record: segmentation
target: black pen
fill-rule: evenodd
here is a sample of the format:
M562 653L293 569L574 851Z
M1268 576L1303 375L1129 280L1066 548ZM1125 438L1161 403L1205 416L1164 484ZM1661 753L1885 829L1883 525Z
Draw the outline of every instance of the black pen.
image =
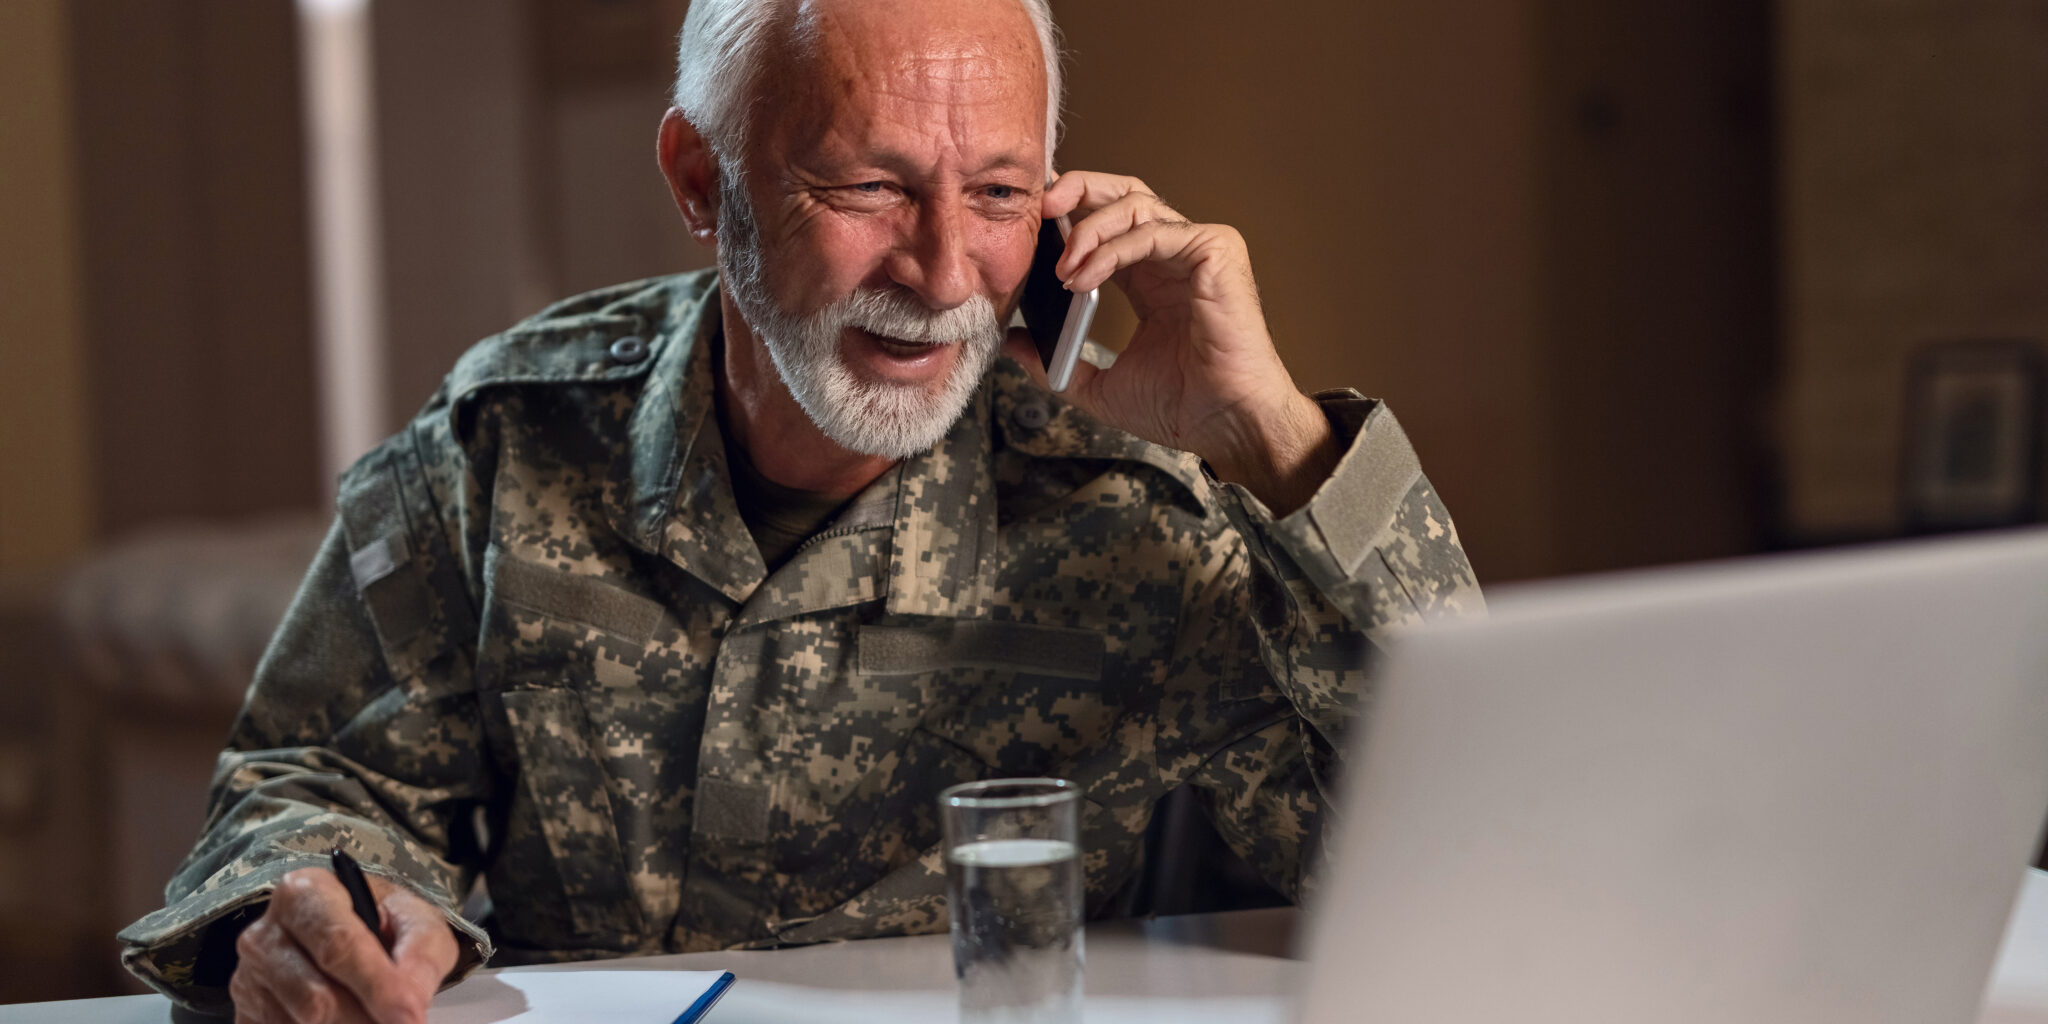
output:
M331 850L332 868L351 898L355 913L377 938L381 947L383 943L380 914L361 866L338 845Z

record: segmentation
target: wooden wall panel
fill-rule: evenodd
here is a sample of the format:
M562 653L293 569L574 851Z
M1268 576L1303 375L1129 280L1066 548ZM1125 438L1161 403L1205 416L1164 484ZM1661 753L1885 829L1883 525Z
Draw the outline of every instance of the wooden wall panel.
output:
M2048 8L2032 0L1788 0L1779 6L1782 40L1786 333L1784 416L1787 527L1797 536L1816 539L1887 535L1900 529L1899 490L1909 353L1920 343L1977 337L2022 337L2048 342L2048 34Z
M0 124L6 125L6 143L0 147L0 363L7 371L0 374L0 573L50 568L82 547L96 525L86 457L84 386L71 88L64 6L57 0L15 0L0 5Z
M411 419L466 348L556 298L543 266L534 180L542 156L532 126L539 89L529 4L487 0L443 0L433 3L378 3L373 6L372 50L384 308L385 386L381 415L389 432Z
M320 495L294 9L288 4L79 0L69 5L79 162L77 174L93 487L102 529L111 535L157 520L311 507Z
M1574 572L1731 556L1754 550L1768 531L1770 377L1777 345L1769 19L1766 0L1642 4L1631 0L1555 0L1544 5L1539 92L1541 244L1535 269L1546 347L1545 386L1556 407L1558 565Z

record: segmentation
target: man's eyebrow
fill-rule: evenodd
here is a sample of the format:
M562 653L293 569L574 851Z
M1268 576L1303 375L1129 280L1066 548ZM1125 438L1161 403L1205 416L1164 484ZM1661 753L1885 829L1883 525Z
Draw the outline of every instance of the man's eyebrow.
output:
M926 169L921 162L900 151L884 149L870 153L863 157L845 161L848 166L862 165L878 167L909 177L921 177ZM1033 162L1015 153L1004 153L993 158L967 173L971 177L999 170L1015 170L1030 171Z
M1003 169L1009 169L1029 171L1033 163L1015 154L1003 154L984 164L976 173L987 173L994 170Z

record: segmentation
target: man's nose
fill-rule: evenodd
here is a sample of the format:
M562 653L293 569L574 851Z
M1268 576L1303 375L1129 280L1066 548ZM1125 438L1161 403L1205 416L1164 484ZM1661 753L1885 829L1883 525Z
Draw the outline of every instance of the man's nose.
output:
M975 272L967 253L966 215L958 200L941 200L924 204L915 223L912 235L893 257L888 268L892 279L915 292L933 309L950 309L967 301L975 292Z

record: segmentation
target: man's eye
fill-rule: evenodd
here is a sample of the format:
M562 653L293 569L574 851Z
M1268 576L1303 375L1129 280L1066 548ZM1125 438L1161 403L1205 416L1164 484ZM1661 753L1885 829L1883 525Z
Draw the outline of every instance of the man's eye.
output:
M882 192L886 187L884 183L879 181L868 181L852 185L852 189L858 192L869 194L876 194Z
M1011 198L1016 191L1014 187L1006 185L993 185L988 188L987 193L991 198L1001 200Z

